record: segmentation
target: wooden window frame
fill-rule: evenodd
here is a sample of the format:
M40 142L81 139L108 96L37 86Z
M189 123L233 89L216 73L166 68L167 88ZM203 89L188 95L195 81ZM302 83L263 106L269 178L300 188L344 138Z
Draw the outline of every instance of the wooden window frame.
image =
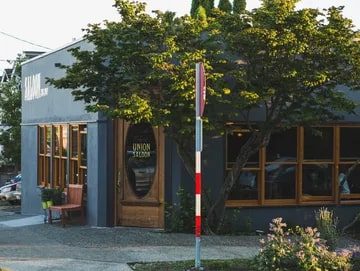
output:
M74 183L74 177L76 173L78 179L76 183L83 184L85 177L87 174L87 165L80 166L81 160L81 144L80 127L84 133L87 134L87 124L74 124L60 123L58 124L42 124L38 126L38 146L37 150L38 162L38 186L43 187L49 187L66 188L68 183ZM77 157L72 157L72 127L77 127L78 131L76 135L78 141L77 150ZM55 156L55 142L58 131L60 136L58 145L59 149L59 153ZM49 130L51 131L50 154L47 150L48 141L47 134ZM41 148L41 144L44 148L44 153L40 152ZM41 134L43 132L43 138L41 143ZM64 135L66 135L68 139L64 140ZM64 134L64 129L68 132ZM63 146L66 141L67 146ZM66 147L66 153L63 151Z
M70 135L70 146L71 146L69 150L70 154L70 175L69 182L72 184L85 184L86 182L84 176L87 175L87 166L81 165L81 161L82 157L81 152L81 147L82 143L81 134L87 134L87 125L85 124L71 124L70 127L69 131ZM77 129L76 137L77 143L76 149L77 153L77 156L73 156L73 138L74 134L73 132L73 128ZM81 174L85 172L85 175Z
M288 206L327 205L341 205L360 204L360 193L354 194L340 194L338 182L339 166L347 163L340 161L340 130L342 127L353 128L360 128L360 125L349 125L335 124L331 125L319 125L315 127L331 127L333 130L333 160L304 160L304 127L301 126L297 127L297 162L282 162L279 164L290 164L296 166L295 185L295 199L265 199L265 166L268 164L272 164L275 162L266 162L266 147L259 149L259 168L244 168L244 171L255 170L259 170L260 177L258 180L258 200L228 200L225 202L225 206L234 208L238 207L263 206ZM306 196L302 194L303 165L320 164L330 164L332 168L332 179L331 183L332 187L332 192L331 196ZM225 139L225 172L229 170L229 165L227 152L228 150L228 145L227 132ZM241 131L242 129L237 128L232 131ZM353 161L347 161L349 164Z
M45 175L45 165L46 143L46 134L45 130L46 130L44 125L40 125L42 126L38 126L38 139L37 137L38 145L37 151L38 157L38 182L37 180L38 185L42 187L45 187L49 184L46 182ZM43 134L43 138L41 138L41 133ZM41 152L41 148L43 147L43 152Z
M360 125L339 125L335 128L337 129L338 139L337 152L338 152L336 168L338 177L340 165L352 164L356 161L355 160L349 161L350 160L343 161L341 160L340 153L341 131L340 133L341 128L359 128L360 130ZM341 202L339 203L343 205L352 204L360 204L360 193L341 194L340 191L339 186L337 186L337 202ZM360 158L360 153L359 156Z

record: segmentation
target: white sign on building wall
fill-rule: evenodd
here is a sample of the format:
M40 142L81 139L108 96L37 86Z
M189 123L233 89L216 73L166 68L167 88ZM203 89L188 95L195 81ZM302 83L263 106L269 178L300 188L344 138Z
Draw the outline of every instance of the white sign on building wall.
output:
M29 101L41 98L42 97L48 95L48 88L41 88L41 75L39 72L38 74L32 75L25 77L24 88L25 89L24 94L24 99L25 101Z

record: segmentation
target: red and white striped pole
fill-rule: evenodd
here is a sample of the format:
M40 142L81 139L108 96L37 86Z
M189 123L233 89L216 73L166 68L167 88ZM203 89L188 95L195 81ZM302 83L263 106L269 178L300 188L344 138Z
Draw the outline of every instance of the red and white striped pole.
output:
M205 72L204 68L203 63L197 63L196 66L196 112L195 135L195 199L195 268L200 268L201 264L200 255L201 227L201 178L202 180L201 171L201 153L203 145L202 126L202 117L205 105L206 93L206 85Z

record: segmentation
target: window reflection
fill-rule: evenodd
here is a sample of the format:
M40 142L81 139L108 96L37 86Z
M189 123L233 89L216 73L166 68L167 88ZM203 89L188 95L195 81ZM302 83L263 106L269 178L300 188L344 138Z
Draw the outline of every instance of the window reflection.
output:
M297 128L293 128L287 130L272 134L268 145L266 149L266 162L285 162L296 161L297 153Z
M326 164L314 164L312 165L303 165L303 178L302 187L304 196L332 196L332 165Z
M319 127L315 128L304 128L304 160L333 160L333 127Z
M46 155L51 155L51 141L52 141L51 137L52 135L51 126L47 126L46 129Z
M236 160L236 158L241 148L247 141L250 138L251 134L248 130L236 130L229 133L227 135L227 163L228 169ZM259 153L256 153L251 156L248 160L246 167L259 167Z
M86 166L87 164L87 134L82 133L81 136L81 166Z
M273 163L275 164L270 164L265 167L265 187L266 191L265 196L266 199L295 199L295 190L296 184L295 186L296 174L296 165L277 164Z
M355 160L359 159L360 153L360 128L346 127L341 127L340 130L340 160Z
M65 157L66 157L68 152L67 153L68 145L68 127L64 125L61 127L62 135L62 139L61 137L62 143L61 145L62 149L62 156Z
M338 178L339 190L341 194L356 194L360 193L360 166L358 162L356 162L353 164L341 165L339 168L339 174Z
M55 130L54 137L55 137L54 140L54 154L55 156L59 156L60 154L60 126L55 126L54 129Z
M76 158L78 155L78 127L76 126L72 126L71 129L71 157L72 157Z
M44 139L45 141L45 127L40 127L39 130L39 150L40 154L44 154L45 152Z
M258 199L258 180L259 172L257 171L243 171L236 182L231 191L228 198L230 200L254 200Z

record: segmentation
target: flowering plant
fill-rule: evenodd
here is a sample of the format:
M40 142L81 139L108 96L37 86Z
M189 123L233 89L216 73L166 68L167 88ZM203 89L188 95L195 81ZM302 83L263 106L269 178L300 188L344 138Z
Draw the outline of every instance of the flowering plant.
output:
M270 224L270 232L265 240L260 241L262 245L260 252L255 259L256 270L267 271L347 271L351 270L350 256L346 254L338 254L335 252L330 252L322 239L320 239L320 234L316 228L308 227L304 229L298 226L293 230L286 230L286 225L281 218L274 218Z

